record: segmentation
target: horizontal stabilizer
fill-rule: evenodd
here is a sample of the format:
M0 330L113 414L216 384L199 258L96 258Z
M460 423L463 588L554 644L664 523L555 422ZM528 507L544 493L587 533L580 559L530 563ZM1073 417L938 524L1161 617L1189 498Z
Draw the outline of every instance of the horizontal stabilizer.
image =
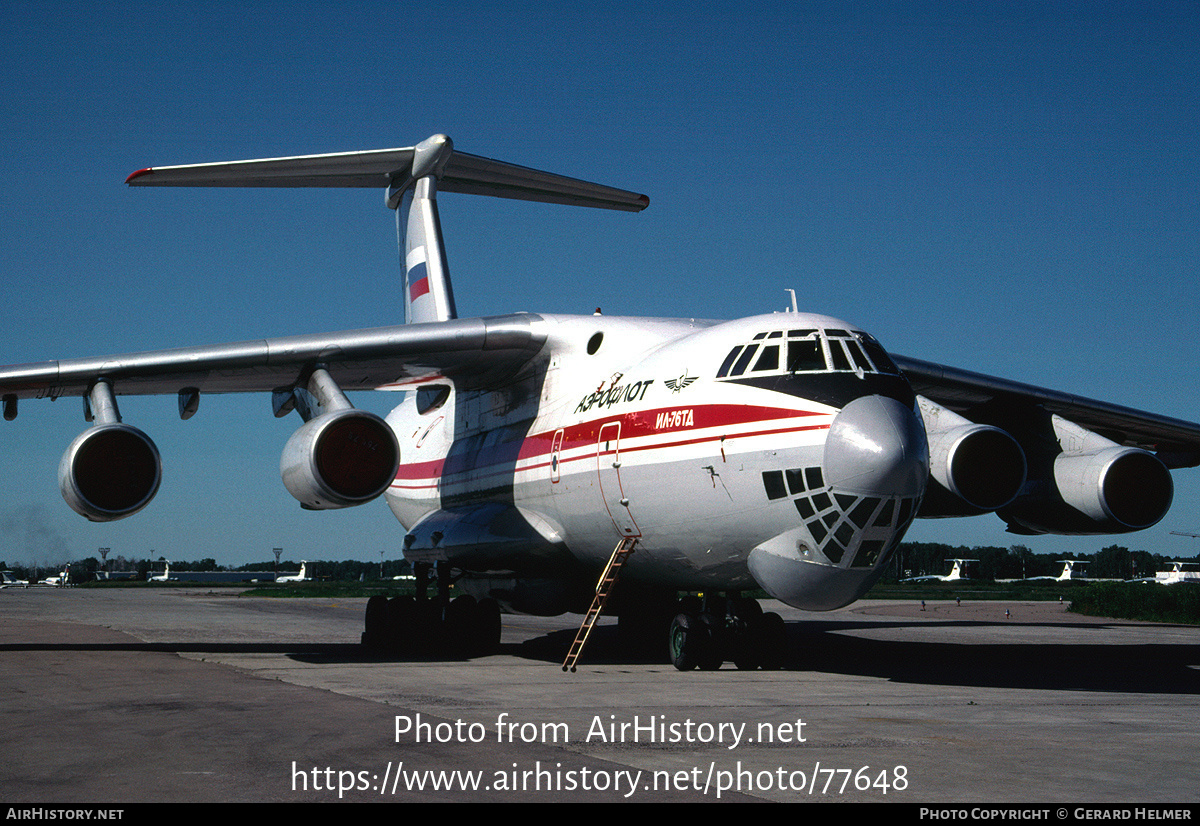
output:
M131 186L283 187L348 187L385 188L410 178L417 146L392 149L147 168L133 173L126 181ZM439 191L486 195L523 200L640 212L650 200L644 195L460 152L453 150L438 180Z

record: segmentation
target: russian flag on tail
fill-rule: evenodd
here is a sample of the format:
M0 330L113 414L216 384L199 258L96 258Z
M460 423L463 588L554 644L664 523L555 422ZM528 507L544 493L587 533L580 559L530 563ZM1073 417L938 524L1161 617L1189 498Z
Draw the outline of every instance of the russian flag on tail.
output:
M423 261L408 270L409 292L409 301L411 302L430 291L427 267L427 263Z

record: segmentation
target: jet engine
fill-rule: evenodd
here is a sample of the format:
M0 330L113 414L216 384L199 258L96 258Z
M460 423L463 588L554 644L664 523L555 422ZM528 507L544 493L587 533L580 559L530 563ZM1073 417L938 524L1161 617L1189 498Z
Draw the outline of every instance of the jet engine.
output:
M112 521L130 516L145 507L157 493L161 480L161 457L153 441L137 428L117 422L95 425L77 437L64 453L59 470L59 484L64 499L73 510L91 520L99 522Z
M157 447L148 436L136 428L122 423L114 391L107 379L96 380L84 398L84 417L95 424L75 439L64 454L59 466L59 484L64 499L73 510L92 521L112 521L130 516L145 507L157 493L161 480L161 459Z
M1168 511L1173 498L1173 483L1169 471L1159 459L1146 451L1135 448L1115 446L1110 448L1083 454L1060 454L1053 462L1052 477L1035 486L1033 495L1021 497L1009 507L998 512L1010 523L1010 530L1023 533L1101 534L1137 531L1156 525Z
M923 518L968 516L994 511L1014 501L1025 482L1027 467L1024 451L1010 434L996 427L974 423L923 397L917 397L928 434L931 481L937 483L928 485L918 515Z
M1010 531L1024 533L1098 534L1130 532L1148 528L1159 522L1169 509L1173 498L1173 482L1169 471L1162 461L1145 450L1120 445L1054 415L1052 425L1063 451L1043 463L1025 493L998 514L1009 523Z
M399 463L399 446L394 434L381 417L349 407L321 414L307 421L287 442L281 460L281 474L288 491L307 509L334 509L359 505L378 497L395 478Z

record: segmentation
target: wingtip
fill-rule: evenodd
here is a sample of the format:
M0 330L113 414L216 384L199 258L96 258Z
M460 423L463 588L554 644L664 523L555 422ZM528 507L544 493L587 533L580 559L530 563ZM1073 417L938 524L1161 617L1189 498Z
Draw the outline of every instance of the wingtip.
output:
M136 179L150 174L153 172L153 168L145 168L136 171L129 175L126 180L125 184L132 184Z

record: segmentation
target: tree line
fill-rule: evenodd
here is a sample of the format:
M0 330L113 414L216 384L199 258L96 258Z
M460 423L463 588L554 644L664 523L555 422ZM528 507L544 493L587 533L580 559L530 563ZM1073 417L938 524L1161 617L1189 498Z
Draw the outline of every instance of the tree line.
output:
M1007 547L984 546L971 548L940 543L901 543L884 578L893 581L913 576L944 575L950 572L950 560L956 558L978 560L969 565L968 575L973 579L992 580L1012 580L1043 576L1057 576L1062 572L1065 559L1086 562L1083 573L1087 578L1125 580L1141 577L1153 577L1156 572L1167 569L1170 562L1181 557L1168 557L1118 545L1110 545L1093 554L1071 554L1063 555L1035 554L1028 546L1018 545Z
M76 583L94 580L102 570L125 575L132 574L132 579L145 580L150 576L163 573L167 560L163 557L152 559L129 559L119 556L109 559L104 566L98 557L87 557L52 567L12 565L0 561L0 570L11 571L16 579L35 581L57 573L69 566L72 581ZM411 566L406 559L379 562L307 560L307 575L321 579L335 581L375 581L411 574ZM296 573L302 564L299 560L280 560L277 567L274 559L237 566L219 565L214 558L208 557L193 561L170 559L171 572L239 572Z
M948 574L953 558L973 559L968 572L969 578L986 580L1023 579L1038 576L1057 576L1062 570L1065 558L1087 562L1084 573L1088 578L1125 580L1139 577L1152 577L1156 571L1166 570L1174 558L1112 544L1093 554L1071 554L1065 555L1037 554L1023 544L1006 547L984 546L970 547L936 543L901 543L882 579L886 582L915 576ZM404 558L374 562L347 560L309 560L307 571L310 576L329 581L376 581L411 574L411 565ZM97 557L86 557L70 563L72 579L77 583L94 579L98 571L133 572L138 580L163 571L166 560L161 556L156 559L129 559L117 555L103 567ZM281 560L277 567L274 559L232 567L219 565L214 558L207 557L193 561L171 559L171 571L227 571L294 572L300 569L300 560ZM10 568L0 561L0 569L13 571L15 578L33 580L62 570L62 566L37 568L15 565Z

